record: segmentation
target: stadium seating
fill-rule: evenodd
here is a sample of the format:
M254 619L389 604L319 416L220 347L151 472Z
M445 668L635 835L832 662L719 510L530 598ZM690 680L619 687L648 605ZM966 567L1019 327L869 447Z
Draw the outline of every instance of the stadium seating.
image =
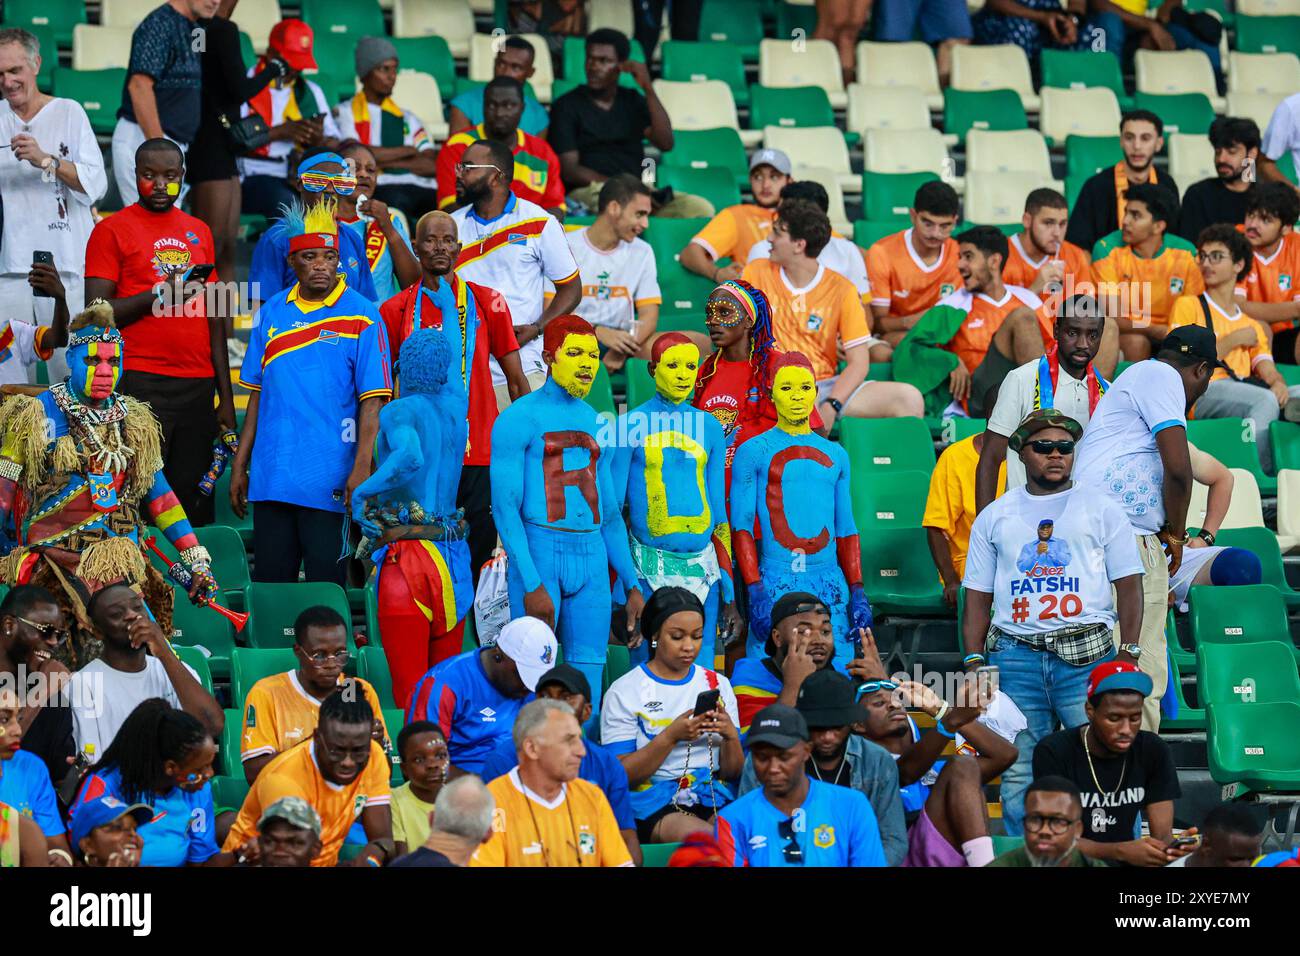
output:
M708 221L701 219L669 219L655 217L642 237L654 250L662 299L659 327L663 331L673 316L702 316L707 298L714 287L710 280L690 272L679 264L680 251Z
M862 193L861 197L865 219L879 221L895 221L901 224L909 222L909 211L917 189L926 182L937 180L938 176L931 172L905 173L895 174L864 172L862 179Z
M681 847L682 843L644 843L641 847L644 868L664 868L668 866L668 862L674 852Z
M251 616L247 628L247 635L250 645L255 648L288 648L294 644L294 622L299 614L309 606L324 605L335 609L346 621L350 622L350 610L345 592L336 584L324 582L281 584L253 582L247 590L248 610ZM349 640L350 650L356 651ZM351 634L350 623L347 630Z
M940 133L933 129L913 130L867 129L863 135L864 169L869 172L890 173L908 173L929 172L951 183L960 191L960 180L954 175L955 167L947 151Z
M618 0L588 0L589 11L588 16L588 30L593 31L602 28L612 28L630 37L636 28L631 4Z
M368 645L358 650L358 677L365 680L373 686L379 698L382 708L391 709L396 707L393 692L392 678L388 663L382 647Z
M1066 138L1065 144L1068 175L1072 177L1079 176L1086 178L1107 167L1111 167L1124 158L1118 135L1098 136L1087 136L1073 135Z
M987 131L975 129L967 136L967 178L973 172L1018 172L1038 182L1053 182L1049 151L1042 134L1035 130L1001 131ZM1020 204L1023 211L1023 194Z
M1270 423L1269 435L1275 468L1279 470L1286 469L1300 469L1300 425L1288 422L1276 421ZM1278 365L1279 371L1288 367L1284 365Z
M750 92L739 50L729 43L670 41L662 45L662 75L664 79L676 82L696 82L704 80L718 80L728 83L737 106L744 107L750 104Z
M701 13L699 36L701 41L730 43L738 49L743 60L748 63L758 62L759 56L759 45L764 36L760 10L761 0L704 0Z
M853 83L848 88L848 103L845 126L849 134L861 135L866 129L916 130L930 128L930 114L925 95L919 88L905 86L885 87Z
M1300 683L1292 650L1288 643L1278 640L1254 642L1208 643L1198 646L1198 692L1203 707L1224 704L1291 702L1300 703Z
M1022 172L1018 171L996 172L973 170L967 174L964 210L965 217L969 221L977 223L1020 227L1027 191L1039 187L1060 189L1062 184L1037 172Z
M1265 17L1241 15L1237 17L1236 47L1238 51L1246 53L1270 53L1287 52L1300 55L1300 16L1269 16Z
M243 713L242 706L224 710L224 723L217 764L224 775L236 778L244 778L241 757L242 748L241 744L242 718Z
M795 164L794 175L796 179L816 181L824 187L828 196L828 217L833 229L842 234L846 233L853 227L846 211L841 184L844 178L843 171L822 166L800 165ZM860 189L860 181L855 179L853 184Z
M179 659L195 673L199 682L209 694L214 693L213 675L209 667L207 658L200 648L189 646L177 645L172 648Z
M124 68L128 66L133 28L97 26L80 23L73 28L72 53L72 67L76 70L101 70L109 68ZM121 90L113 92L113 97L120 96ZM108 91L103 91L103 95L108 95Z
M1264 520L1259 490L1253 474L1245 469L1233 468L1231 472L1234 480L1230 505L1220 527L1229 528L1263 527ZM1189 527L1202 528L1208 499L1208 487L1194 480L1191 499L1187 514L1187 523Z
M485 83L493 79L495 58L503 37L475 33L470 40L469 49L468 80ZM533 76L528 80L539 102L546 105L551 102L554 77L551 54L545 39L536 34L520 34L533 45L535 55Z
M233 627L230 621L211 609L193 605L182 591L176 590L174 599L171 641L176 647L192 647L201 651L207 659L210 671L215 676L224 680L230 676L232 654L236 645Z
M301 19L309 25L317 36L323 33L345 34L356 39L366 36L384 36L388 33L385 28L382 10L376 0L300 0Z
M41 26L52 28L58 46L66 49L72 46L74 26L87 23L87 5L81 0L5 0L3 12L5 26L27 28Z
M241 711L248 694L254 684L262 678L296 669L297 661L294 651L289 647L273 648L241 648L236 649L232 658L231 681L231 689L232 701L237 703Z
M1205 643L1236 643L1278 640L1288 634L1285 603L1276 588L1265 584L1229 587L1197 585L1190 588L1188 598L1192 640L1198 648Z
M840 130L835 126L789 129L776 126L766 126L763 131L763 147L783 150L789 157L793 165L816 167L828 169L834 173L842 191L858 192L861 188L861 177L852 172L848 147Z
M464 58L470 55L470 42L476 31L473 14L465 0L395 0L393 11L393 37L438 36L445 40L454 56Z
M869 481L852 482L851 495L855 520L860 534L873 534L877 528L895 528L920 527L927 497L930 475L922 471L889 471L871 476Z
M1279 791L1293 793L1300 790L1300 703L1279 702L1268 704L1224 704L1208 707L1207 760L1211 777L1219 784L1239 783L1255 791Z
M1202 179L1215 177L1214 151L1207 135L1194 135L1178 132L1170 135L1167 140L1169 163L1169 172L1184 193L1190 185Z
M450 99L457 93L457 81L455 60L445 37L431 35L415 37L396 37L391 40L398 52L400 69L417 71L429 74L437 81L442 102ZM429 115L433 118L433 109L428 109ZM442 119L440 111L435 118Z
M585 398L587 404L599 414L604 415L612 419L618 415L614 400L610 375L603 363L598 366L596 376L590 389Z
M219 525L210 525L196 529L195 533L200 544L208 550L212 559L213 574L223 592L239 592L238 608L243 606L242 594L250 582L248 563L243 541L235 529Z
M1135 88L1138 94L1174 95L1179 94L1200 93L1208 98L1216 112L1222 112L1225 107L1224 99L1218 95L1212 66L1208 56L1199 50L1161 51L1138 49L1134 56Z
M663 166L658 169L657 187L672 187L676 192L695 195L708 200L713 204L716 212L741 202L741 195L734 178L729 170L718 168L694 169L689 167Z
M653 83L653 87L669 116L675 134L680 130L710 130L722 127L736 129L746 147L756 146L762 139L762 130L740 130L735 103L729 86L718 79L699 82L675 82L657 79Z
M906 227L908 220L889 219L884 221L874 220L858 220L853 225L853 239L856 244L863 249L869 249L873 244L881 239ZM874 362L871 367L874 372L876 367Z
M1127 109L1131 104L1131 98L1126 94L1119 59L1111 53L1088 51L1067 51L1043 49L1041 55L1042 87L1078 90L1090 88L1102 88L1111 90L1122 109ZM1107 133L1116 132L1117 125Z
M624 645L617 644L610 644L607 649L606 662L602 677L602 695L610 685L628 672L631 668L630 650Z
M1168 677L1169 685L1174 691L1178 705L1178 716L1170 717L1166 714L1162 715L1160 727L1161 732L1179 731L1204 732L1206 725L1206 715L1202 701L1198 697L1198 702L1202 706L1192 707L1185 694L1182 676L1183 666L1181 656L1170 652ZM1196 681L1198 695L1202 685Z
M1045 87L1040 91L1041 103L1039 130L1052 146L1065 146L1069 137L1109 137L1118 129L1121 115L1120 105L1112 90L1102 87L1082 89L1061 89Z
M917 617L949 616L952 612L943 599L942 586L929 553L925 530L919 527L903 528L877 526L870 535L863 537L862 566L864 585L875 613Z
M238 776L222 775L216 776L211 780L212 794L216 812L229 811L237 812L241 807L251 787L243 776L241 767Z
M928 476L935 466L935 452L928 428L922 419L908 417L888 419L845 419L841 424L841 442L849 455L854 481L870 481L873 473L883 472L920 471Z
M841 110L847 106L847 95L845 91L839 57L834 45L828 40L812 39L793 44L788 39L763 39L759 46L759 84L766 87L787 87L816 86L826 91L833 107Z
M257 0L259 2L241 5L236 12L236 20L242 32L248 35L256 52L260 54L266 51L271 30L283 17L279 0Z
M1249 528L1223 529L1216 537L1216 544L1227 547L1232 546L1240 547L1253 552L1261 559L1263 584L1270 585L1279 592L1290 610L1300 610L1300 591L1296 591L1288 583L1277 538L1268 528Z
M824 127L835 128L835 115L828 96L821 88L812 86L798 87L767 87L755 85L751 92L750 128L759 130L769 126L784 128ZM843 134L836 128L836 133L843 138Z
M393 98L420 117L429 136L436 141L445 140L449 133L449 126L445 119L441 94L437 80L431 74L409 69L401 69L398 73L393 92Z
M929 45L921 42L892 43L863 41L856 46L856 72L857 82L870 86L889 87L906 86L918 88L926 98L927 106L933 110L943 109L943 101L934 54Z
M1229 468L1242 468L1252 472L1262 495L1272 495L1276 493L1276 479L1265 475L1260 465L1255 444L1261 436L1257 436L1239 418L1219 418L1189 421L1187 430L1188 440L1201 450L1211 455Z
M80 103L85 109L94 132L101 135L110 135L116 124L116 113L121 104L121 92L126 80L126 69L121 67L89 70L79 70L56 65L53 70L53 95L73 99Z
M1139 91L1134 97L1134 104L1136 108L1149 110L1159 116L1164 124L1166 137L1178 132L1197 134L1206 134L1215 116L1211 99L1200 93L1168 94L1153 94Z
M1300 471L1293 469L1283 469L1278 471L1277 516L1277 538L1280 551L1284 553L1292 551L1300 544Z
M629 409L638 407L653 396L656 390L654 382L648 371L648 361L641 359L627 359L625 366L625 370L627 385L627 405Z
M159 6L151 0L101 0L99 21L102 25L114 27L124 27L133 29L142 20Z
M966 91L949 88L944 95L944 132L964 143L968 131L972 129L987 130L1022 130L1028 128L1028 122L1019 97L1014 90L1000 89L981 91Z
M1285 96L1300 89L1300 58L1291 53L1263 54L1252 54L1233 51L1229 57L1228 92L1261 93L1271 93Z
M747 188L749 168L744 144L738 131L733 128L720 128L689 131L674 129L674 149L662 154L660 160L660 166L682 166L695 169L724 168L732 174L738 189Z
M950 87L957 90L981 90L1012 89L1019 95L1024 109L1028 112L1036 112L1040 106L1040 99L1034 89L1028 59L1023 49L1015 43L983 46L960 45L953 48Z

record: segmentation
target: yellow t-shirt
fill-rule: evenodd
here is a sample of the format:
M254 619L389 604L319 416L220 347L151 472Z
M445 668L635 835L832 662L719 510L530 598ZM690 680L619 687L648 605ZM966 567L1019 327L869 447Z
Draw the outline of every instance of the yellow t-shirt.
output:
M555 802L548 804L537 795L526 791L516 768L487 784L497 804L493 819L493 835L471 856L470 867L605 867L632 866L632 860L607 799L598 787L580 778L568 782Z
M730 259L734 262L744 264L747 260L750 249L760 241L769 237L776 210L762 207L752 204L742 204L724 208L690 241L701 244L716 260Z
M742 278L765 293L771 307L774 337L782 350L800 352L808 358L818 381L834 377L838 366L836 342L841 339L845 349L866 343L870 335L870 326L861 300L851 281L821 265L810 287L799 289L793 287L783 270L769 259L757 259L746 265Z
M1100 295L1111 294L1110 285L1119 296L1123 313L1128 318L1138 318L1139 309L1149 308L1150 320L1153 325L1167 325L1175 300L1182 295L1199 295L1204 289L1203 277L1192 253L1184 249L1164 246L1155 257L1149 259L1139 258L1129 246L1118 246L1102 259L1093 263L1093 275Z
M867 268L872 306L888 307L891 317L922 313L963 284L957 269L958 244L953 238L946 241L939 259L928 267L916 253L911 242L911 228L879 239L867 251Z
M976 513L975 481L979 455L975 448L975 436L970 436L952 444L941 454L932 473L922 526L939 529L945 533L954 567L959 577L963 576L971 529ZM997 496L1001 495L1006 489L1006 460L999 465Z
M1203 294L1200 296L1182 296L1175 303L1169 322L1170 330L1181 326L1204 325L1204 311L1200 304L1202 299L1209 303L1213 329L1217 340L1244 328L1255 332L1255 345L1248 347L1238 347L1231 350L1223 360L1239 378L1246 378L1251 375L1256 364L1263 360L1272 360L1269 344L1261 324L1251 319L1239 309L1230 317L1223 312L1217 304ZM1212 381L1227 379L1229 375L1222 369L1216 369L1212 376Z
M349 785L340 786L324 779L315 759L315 740L310 740L276 756L257 777L222 848L231 852L259 833L257 825L265 808L284 796L301 796L319 813L322 823L322 851L312 862L312 866L334 866L349 829L367 807L388 806L391 801L389 764L382 747L372 739L369 759L365 768Z
M410 783L407 782L393 790L391 796L392 827L394 840L405 844L409 853L427 841L431 827L430 822L434 805L421 800L412 792Z
M1113 0L1114 4L1127 12L1139 16L1146 16L1148 7L1147 0Z
M241 762L263 755L281 753L311 737L318 722L320 703L301 686L296 670L273 675L257 681L246 696L243 707L243 731L241 739ZM368 682L358 679L358 683L377 718L383 723L382 708L376 692ZM387 729L385 724L385 749L389 749Z

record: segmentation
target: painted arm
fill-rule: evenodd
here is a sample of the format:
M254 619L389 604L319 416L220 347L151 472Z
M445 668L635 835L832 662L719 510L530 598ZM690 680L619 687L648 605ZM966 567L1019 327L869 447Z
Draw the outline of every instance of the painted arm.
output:
M425 460L418 435L411 422L403 420L405 416L400 406L390 405L380 412L380 419L385 428L386 440L392 450L371 475L354 490L351 505L352 519L372 538L382 534L382 530L363 514L368 500L404 485L424 468Z
M735 564L747 589L750 633L764 639L769 635L772 603L762 583L759 571L757 546L753 536L753 530L757 517L757 476L758 466L752 454L745 454L750 445L743 445L733 462L732 505L732 545Z
M626 494L626 480L621 493L616 492L610 456L602 455L597 464L597 474L598 490L601 507L601 532L606 548L609 563L630 598L633 591L639 592L638 576L632 559L626 526L621 507Z
M520 574L525 591L530 592L540 587L542 582L530 553L523 523L525 449L534 436L533 422L527 414L511 414L508 408L496 421L492 434L493 453L490 465L490 479L493 517L509 560Z
M850 489L850 467L847 454L836 446L839 469L835 487L835 531L838 563L850 590L847 610L851 631L870 631L873 625L873 613L863 585L860 538L853 517ZM868 348L861 346L861 352L865 356Z

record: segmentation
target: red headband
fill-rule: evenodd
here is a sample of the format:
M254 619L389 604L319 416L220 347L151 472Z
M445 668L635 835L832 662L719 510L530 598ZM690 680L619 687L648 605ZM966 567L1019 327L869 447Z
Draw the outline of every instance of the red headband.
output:
M543 350L550 353L555 354L562 346L566 337L570 334L587 335L595 335L593 327L585 320L578 315L566 314L557 317L547 324L543 333Z
M658 363L666 350L677 345L689 345L693 344L690 338L683 333L674 331L665 333L657 338L652 348L652 362Z
M800 352L793 351L782 353L778 356L773 366L773 379L780 370L789 367L796 367L805 369L816 376L809 359Z
M338 238L336 233L310 232L292 237L289 244L290 254L306 250L324 248L338 250Z

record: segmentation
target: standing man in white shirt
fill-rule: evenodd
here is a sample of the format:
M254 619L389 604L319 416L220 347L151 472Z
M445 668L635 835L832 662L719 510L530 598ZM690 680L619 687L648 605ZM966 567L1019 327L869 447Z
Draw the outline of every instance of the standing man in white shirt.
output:
M546 380L546 367L541 357L543 328L556 316L573 313L583 296L579 269L559 221L535 203L514 196L512 189L514 158L509 146L490 140L480 140L467 147L457 168L458 193L470 201L453 213L462 247L456 266L458 277L500 291L505 297L513 320L520 361L531 388L536 391ZM494 358L491 362L493 384L501 410L510 404L506 378ZM545 279L554 284L555 295L543 306Z
M1201 325L1171 329L1154 360L1139 362L1122 372L1099 402L1078 450L1074 474L1077 484L1110 497L1125 511L1137 539L1144 572L1142 583L1144 607L1138 664L1153 680L1153 691L1144 699L1142 727L1156 733L1159 728L1161 699L1165 693L1168 675L1165 624L1170 576L1177 572L1188 537L1186 520L1192 485L1192 467L1186 431L1186 414L1205 391L1219 362L1214 333ZM1134 635L1121 626L1121 641L1132 643Z
M1114 501L1070 480L1076 444L1084 430L1075 419L1051 407L1033 410L1010 436L1010 447L1019 454L1027 478L1024 485L1010 490L981 512L972 526L964 579L966 598L961 626L968 670L987 663L998 667L999 687L1023 713L1028 725L1014 740L1020 756L1002 775L1003 821L1010 835L1022 834L1024 793L1030 781L1034 746L1061 725L1069 729L1087 722L1085 707L1089 674L1097 664L1116 656L1112 633L1118 622L1129 636L1140 631L1143 619L1142 564L1126 515ZM1127 661L1137 655L1137 646L1122 645L1120 652Z
M1266 128L1257 160L1259 182L1275 181L1283 182L1300 192L1298 188L1286 178L1277 165L1284 154L1290 152L1295 170L1300 171L1300 93L1295 93L1284 99L1276 108Z
M67 308L73 316L84 310L84 253L94 222L92 206L106 194L107 182L103 157L83 106L70 99L52 97L37 90L36 78L42 60L37 39L23 29L0 29L0 87L5 101L0 107L0 144L13 147L0 150L0 187L7 226L0 241L0 298L7 318L45 326L52 324L55 300L47 295L36 295L29 279L35 251L51 253L65 291ZM68 374L61 353L49 360L51 381L59 381Z
M996 402L988 418L975 479L977 514L996 497L1000 465L1006 460L1006 490L1025 485L1025 467L1016 455L1007 453L1009 438L1031 412L1040 408L1057 409L1084 428L1109 384L1093 364L1105 337L1117 344L1118 328L1114 322L1107 324L1103 306L1091 296L1077 295L1064 302L1054 324L1055 343L1047 353L1016 368L1008 373L998 390Z

